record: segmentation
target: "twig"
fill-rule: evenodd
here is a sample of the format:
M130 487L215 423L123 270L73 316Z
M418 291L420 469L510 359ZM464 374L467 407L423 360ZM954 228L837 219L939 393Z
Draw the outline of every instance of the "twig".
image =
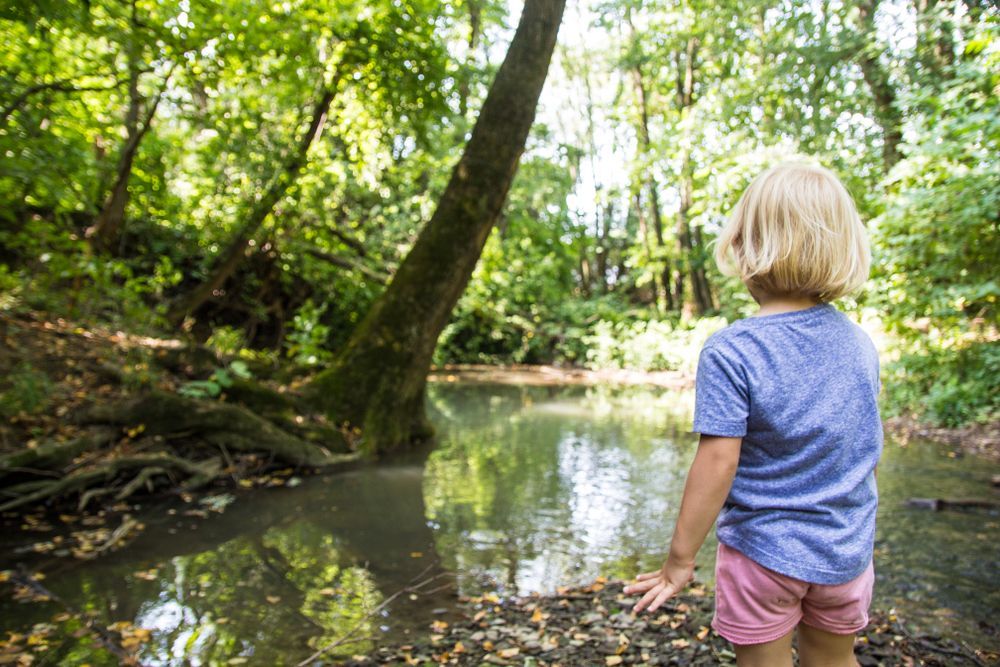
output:
M16 583L34 590L38 594L51 600L62 606L65 611L82 621L87 628L96 636L103 646L119 658L121 664L134 665L138 667L143 667L135 656L129 653L112 638L111 631L87 615L80 612L64 600L48 589L31 576L21 564L17 572L13 573L11 579Z
M935 641L930 641L923 636L916 636L909 632L902 623L896 623L895 626L899 631L903 635L912 642L919 645L926 650L940 654L956 657L960 657L968 660L979 667L985 667L985 663L974 653L969 653L946 648L938 646Z
M366 622L376 615L402 594L419 590L423 586L451 573L442 572L415 584L409 584L388 597L363 617L349 630L340 638L322 647L307 658L298 663L296 667L303 667L333 649L347 643L355 643L360 640L347 640ZM423 576L433 567L432 563L413 578L411 583Z

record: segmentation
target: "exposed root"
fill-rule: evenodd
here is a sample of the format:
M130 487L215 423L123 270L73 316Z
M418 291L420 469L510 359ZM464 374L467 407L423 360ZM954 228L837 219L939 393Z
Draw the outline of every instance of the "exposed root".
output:
M68 464L75 458L85 452L98 450L109 443L115 435L115 429L101 428L87 434L67 442L51 442L42 444L34 448L26 448L0 456L0 479L17 473L47 474Z
M197 463L167 453L156 453L121 457L108 460L89 468L71 473L61 479L49 481L31 492L0 504L0 512L67 495L77 491L81 492L80 506L81 510L92 498L112 493L110 489L102 488L95 489L93 494L82 491L103 482L112 482L124 471L139 468L138 478L141 478L140 484L133 487L131 483L117 493L123 498L137 490L139 485L148 481L152 473L144 473L150 467L166 472L169 468L186 474L188 478L184 485L187 489L199 486L212 480L219 473L221 466L218 459L211 459Z
M306 440L241 405L219 401L199 400L161 392L154 392L119 403L92 405L77 420L91 428L83 435L71 441L50 443L0 456L0 478L9 481L0 492L0 513L78 494L78 511L100 499L111 498L119 502L145 489L151 491L167 477L171 485L187 490L196 489L226 473L232 474L239 464L237 454L252 455L243 460L274 462L298 467L324 468L356 460L360 454L349 452L346 441L337 429L329 428L319 443ZM116 449L106 446L119 440L124 427L132 437L121 440L124 446ZM292 398L280 404L295 422ZM136 432L144 433L141 440L133 439ZM226 461L225 469L220 459L220 452ZM151 444L155 451L145 451Z
M191 443L204 442L216 447L225 447L230 451L252 452L270 454L276 459L292 465L321 468L358 459L358 455L344 452L347 448L346 442L338 432L333 431L339 438L325 446L308 442L289 433L241 406L220 402L191 399L168 393L153 392L142 397L116 405L99 405L92 408L82 417L84 422L134 427L142 424L147 434L168 437L179 432L187 434Z

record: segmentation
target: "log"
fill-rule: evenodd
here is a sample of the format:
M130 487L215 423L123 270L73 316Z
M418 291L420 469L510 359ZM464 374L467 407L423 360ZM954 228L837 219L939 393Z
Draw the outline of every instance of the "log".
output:
M908 507L938 511L949 509L964 509L969 508L996 509L1000 508L1000 503L995 502L983 499L953 499L931 498L910 498L905 502Z

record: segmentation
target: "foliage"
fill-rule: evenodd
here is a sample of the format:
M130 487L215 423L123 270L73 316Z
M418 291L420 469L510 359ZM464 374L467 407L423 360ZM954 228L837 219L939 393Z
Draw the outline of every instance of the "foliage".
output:
M848 307L875 308L892 339L896 361L887 369L889 409L913 411L945 424L994 418L998 396L985 369L998 336L996 257L1000 256L1000 124L996 8L980 3L805 3L597 0L579 6L576 28L563 31L536 122L506 206L435 354L436 363L550 363L647 369L689 369L699 341L713 328L748 314L755 307L741 283L720 275L711 259L712 242L740 192L762 168L803 155L837 171L871 224L875 259L872 283ZM496 69L495 55L513 28L505 3L410 0L287 2L75 0L16 4L0 12L0 227L0 311L35 309L136 332L173 336L162 317L168 306L206 278L276 178L291 184L249 241L238 267L195 314L189 334L239 359L288 359L296 368L328 365L390 279L433 211ZM147 125L126 172L128 198L122 230L112 249L96 248L90 234L111 193L132 135ZM282 176L324 90L334 99L302 169ZM155 381L146 359L138 359L124 377L131 387ZM887 161L885 149L896 131L899 162ZM701 278L709 295L694 293Z
M52 383L47 374L36 368L28 362L22 361L12 368L6 375L0 385L0 418L9 419L21 414L37 414L49 406Z
M875 228L879 291L872 296L882 311L885 324L898 338L901 354L890 375L890 405L926 414L933 421L950 426L996 418L1000 411L997 379L1000 375L996 345L1000 332L1000 286L995 265L1000 253L1000 137L1000 78L997 74L1000 46L994 26L990 32L967 43L964 58L955 66L953 78L943 88L914 90L907 103L922 111L912 120L906 158L895 167L887 179L888 203Z
M216 398L228 387L232 386L236 378L243 379L249 379L251 374L246 363L236 359L226 367L215 369L208 379L202 380L193 380L187 382L179 388L178 393L191 398Z
M594 368L618 368L643 371L672 370L694 371L700 349L709 336L726 325L724 318L701 318L691 327L676 326L668 321L646 320L625 321L616 323L602 319L594 325L590 334L584 336L583 340L587 347L587 365Z

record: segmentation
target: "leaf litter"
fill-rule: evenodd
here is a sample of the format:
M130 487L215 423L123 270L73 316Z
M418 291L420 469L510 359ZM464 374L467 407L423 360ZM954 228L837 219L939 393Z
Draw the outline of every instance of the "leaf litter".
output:
M377 665L508 665L522 667L550 667L640 665L736 665L731 645L711 629L714 595L704 586L693 586L652 614L632 614L631 608L637 598L621 593L625 582L599 578L589 585L580 587L560 587L553 595L533 595L500 600L495 594L460 598L462 619L449 624L439 619L430 624L426 639L379 647L367 655L356 655L335 663L354 667ZM926 665L931 666L999 664L998 653L982 650L975 650L950 639L912 633L892 612L876 612L855 645L855 654L861 667Z

